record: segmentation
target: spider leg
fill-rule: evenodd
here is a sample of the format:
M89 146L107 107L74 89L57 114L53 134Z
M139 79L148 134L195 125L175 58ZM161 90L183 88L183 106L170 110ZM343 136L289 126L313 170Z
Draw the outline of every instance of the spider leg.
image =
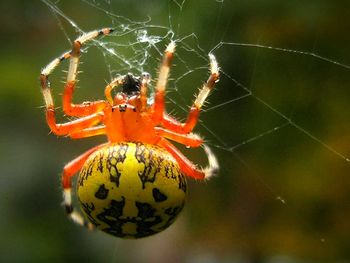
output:
M76 223L80 225L85 226L90 229L94 228L93 224L85 220L81 215L81 214L75 211L72 204L72 183L71 178L81 169L85 162L88 157L94 152L106 144L103 144L90 149L67 164L65 166L63 170L62 176L63 196L64 203L65 209L67 216L71 219Z
M175 51L175 42L170 42L165 51L161 65L159 70L159 74L157 84L156 83L155 101L153 105L153 120L157 123L161 122L165 108L165 101L164 99L165 95L165 91L168 78L174 51Z
M168 130L164 129L160 127L156 127L154 128L158 136L164 137L171 140L175 141L184 145L187 147L198 147L202 145L203 141L198 135L193 133L187 134L181 134Z
M70 58L70 63L67 78L67 82L65 88L63 99L63 104L64 110L67 115L76 116L84 116L89 115L96 112L100 110L102 106L102 101L98 101L94 103L88 103L77 105L71 104L71 102L75 85L75 79L77 74L77 70L79 59L80 48L82 44L92 40L97 37L103 35L107 35L114 31L110 28L105 28L103 29L89 32L85 34L78 38L74 41L72 51L65 52L59 57L50 62L41 72L40 78L41 86L46 106L53 105L53 101L51 92L50 87L49 76L58 65L63 61Z
M77 132L86 128L92 127L93 126L99 123L103 118L103 113L99 113L93 114L89 116L83 117L66 123L58 124L56 123L55 112L53 108L49 107L46 112L46 114L47 122L52 132L57 135L66 135L68 134Z
M217 160L215 156L211 151L209 147L203 144L203 147L208 157L208 163L209 163L208 167L207 167L203 169L199 169L189 160L173 145L168 141L165 139L161 139L158 143L159 146L163 147L175 158L179 165L181 170L188 176L192 177L196 179L207 179L209 178L216 173L219 167Z
M108 84L105 88L105 89L104 93L107 100L112 106L113 104L112 89L113 91L114 87L124 84L123 83L124 79L121 75L121 77L116 78L112 80L112 82Z
M210 64L210 75L206 83L204 83L197 96L193 104L190 109L187 119L183 124L179 122L164 113L162 123L165 128L173 131L177 133L181 133L186 134L192 131L197 123L200 111L207 97L212 89L219 78L219 68L216 60L213 54L209 54Z
M142 76L140 92L141 110L139 111L143 112L146 111L147 105L147 95L148 85L150 81L150 75L147 73L143 73Z
M100 125L98 126L93 127L89 128L86 128L82 130L72 133L69 134L69 138L70 137L74 139L77 139L89 137L105 134L106 134L105 125Z
M87 33L76 39L73 43L70 59L70 62L67 76L67 80L64 91L63 100L63 109L66 114L72 116L86 116L97 112L102 110L106 105L105 101L88 102L81 104L72 104L72 98L73 94L76 84L76 78L78 71L79 60L81 48L84 43L93 39L101 35L106 35L113 31L107 27L106 29L98 30Z
M78 117L87 116L94 113L98 112L102 110L106 107L106 102L102 100L94 101L93 102L87 101L80 104L74 104L72 103L72 99L75 87L75 83L71 82L67 82L64 89L63 98L63 110L66 115L70 116L74 116Z

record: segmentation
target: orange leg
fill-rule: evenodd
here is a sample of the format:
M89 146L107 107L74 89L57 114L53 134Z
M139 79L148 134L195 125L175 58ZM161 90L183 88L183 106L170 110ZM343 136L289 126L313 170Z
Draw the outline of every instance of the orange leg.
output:
M112 105L114 104L113 100L112 91L114 88L123 84L124 79L123 77L120 77L113 79L111 83L110 83L105 87L105 91L104 92L108 102Z
M94 31L90 32L76 39L73 43L70 59L70 62L67 77L67 82L65 86L63 98L63 109L66 114L72 116L86 116L97 112L102 110L107 104L103 101L89 102L81 104L76 105L72 103L72 98L75 87L76 82L76 78L78 71L78 67L81 48L82 44L95 38L100 35L105 35L110 33L112 29L102 29L104 30Z
M75 87L75 81L70 81L72 82L67 82L64 89L63 98L63 110L66 115L71 116L87 116L92 114L103 110L106 106L106 102L102 100L90 102L85 102L81 104L74 104L72 103L72 99Z
M214 56L211 54L209 55L210 61L210 69L211 73L206 83L202 87L199 92L193 104L190 109L186 122L182 123L179 122L169 116L165 114L163 116L162 123L165 128L177 133L186 134L192 131L198 121L199 114L204 103L207 97L212 89L219 78L219 70L217 62Z
M71 133L69 135L71 138L76 139L84 138L89 137L105 134L106 134L105 126L103 125L99 125L101 126L90 127L92 128L87 128L77 132Z
M72 183L71 179L82 167L89 156L94 152L107 144L102 144L91 149L87 151L70 162L64 167L62 177L63 194L65 209L68 217L72 219L76 223L87 227L92 230L93 225L85 220L80 214L75 211L72 204L72 192L71 194Z
M173 145L168 141L165 139L163 139L158 142L158 145L164 148L175 158L184 174L185 174L196 179L203 179L207 176L204 170L199 169L189 160Z
M150 81L150 75L147 73L143 73L142 76L142 78L140 92L141 110L139 111L143 112L146 111L147 105L147 93L148 85Z
M59 124L56 123L55 113L54 109L50 107L50 108L47 109L46 114L47 122L52 132L57 135L66 135L68 134L77 132L86 128L92 127L93 126L97 124L103 119L103 115L102 113L98 113L85 117L80 118L67 123Z
M192 131L193 128L194 128L198 121L200 110L197 109L193 107L192 106L188 117L185 123L182 123L178 121L170 116L166 114L163 115L163 118L162 123L163 127L174 132L181 134L186 134Z
M190 134L182 134L176 133L172 131L164 129L160 127L156 127L154 128L158 136L167 138L168 139L175 141L184 145L188 147L199 147L203 142L203 140L197 135L192 133Z
M165 110L165 99L164 99L167 82L174 51L175 51L175 42L170 42L165 51L162 63L159 70L159 75L158 80L156 86L155 101L153 105L153 119L156 123L160 123L163 117L163 114Z

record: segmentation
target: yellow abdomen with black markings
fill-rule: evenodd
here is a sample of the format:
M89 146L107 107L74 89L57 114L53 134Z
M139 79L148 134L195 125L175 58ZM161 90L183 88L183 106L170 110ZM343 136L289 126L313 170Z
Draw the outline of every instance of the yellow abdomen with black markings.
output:
M77 185L78 198L86 218L99 229L115 236L126 238L139 238L158 233L171 225L184 206L187 186L186 180L174 158L165 149L152 145L140 143L119 143L106 146L93 153L86 161L80 173Z

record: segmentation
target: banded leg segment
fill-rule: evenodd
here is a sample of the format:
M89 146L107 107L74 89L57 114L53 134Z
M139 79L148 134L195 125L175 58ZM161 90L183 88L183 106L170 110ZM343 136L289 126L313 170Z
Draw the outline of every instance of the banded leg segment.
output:
M173 54L175 50L175 42L170 42L170 43L167 47L164 54L162 64L160 65L159 74L156 86L155 99L155 101L153 105L153 118L156 123L160 123L163 117L163 116L165 109L165 91L169 74L170 70L171 63L173 58Z
M206 83L204 83L197 96L193 104L190 109L187 119L183 124L179 122L164 113L162 123L165 128L173 131L177 133L187 134L193 130L198 121L199 114L204 103L210 92L214 88L215 84L219 79L219 68L215 56L209 53L210 65L210 75Z
M64 101L64 110L68 109L67 110L66 114L73 116L86 116L84 110L80 109L86 107L87 114L93 113L96 107L99 109L100 105L97 107L96 105L91 106L88 104L77 107L77 111L72 110L74 107L69 107L74 89L78 66L80 49L83 44L94 39L99 36L106 35L110 34L114 30L110 28L105 28L103 29L94 31L84 34L78 38L74 41L72 50L64 53L59 57L50 62L41 72L40 79L41 87L47 110L49 108L54 108L54 105L50 87L49 76L60 63L65 60L70 59L70 63L67 78L67 82L65 92L66 93Z
M92 31L84 34L75 40L74 42L78 41L82 46L86 42L90 41L99 36L111 34L114 30L111 28L104 28L104 29ZM64 53L59 57L50 62L41 72L41 75L48 77L57 66L63 61L70 58L71 56L71 51L68 51Z
M79 172L87 159L91 154L106 144L102 144L91 149L87 151L70 162L64 166L62 177L63 195L64 204L67 215L73 221L78 224L86 227L90 230L94 228L93 224L85 220L81 214L75 211L72 204L72 177Z
M81 104L76 105L72 103L72 98L76 83L76 79L78 71L79 59L82 45L87 42L92 40L99 36L104 35L110 34L113 30L109 28L105 28L105 29L93 31L85 34L75 40L73 43L70 59L69 67L67 77L67 81L65 87L63 99L63 107L65 114L72 116L86 116L97 112L101 110L105 107L106 103L103 101L92 102L88 102Z

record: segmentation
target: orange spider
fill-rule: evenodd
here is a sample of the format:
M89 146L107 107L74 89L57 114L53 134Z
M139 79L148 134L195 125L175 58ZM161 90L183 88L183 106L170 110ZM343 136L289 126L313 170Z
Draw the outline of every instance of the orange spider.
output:
M186 190L186 182L184 175L198 179L208 178L219 168L216 158L198 135L191 133L197 122L202 105L219 77L219 70L215 57L210 53L210 76L199 92L190 110L187 120L182 124L165 112L165 91L176 42L170 42L165 51L155 90L154 102L151 106L147 102L147 90L150 79L149 74L144 73L138 78L129 73L114 79L105 88L105 100L101 100L79 104L71 103L76 83L81 46L99 36L107 35L114 31L110 27L84 34L73 42L72 50L55 59L42 70L40 78L43 96L45 101L47 123L54 134L79 139L99 135L107 135L108 142L90 149L64 166L62 178L64 201L67 214L74 222L91 228L96 227L115 236L134 238L143 237L159 232L169 226L183 207ZM75 120L60 124L56 123L54 104L48 79L52 71L63 61L70 60L69 68L63 94L63 110L66 115L77 117ZM197 147L202 146L208 157L208 167L200 169L185 157L169 140L183 144L189 147ZM86 220L73 209L71 197L72 177L80 171L77 193ZM118 86L122 90L113 97L111 92Z

